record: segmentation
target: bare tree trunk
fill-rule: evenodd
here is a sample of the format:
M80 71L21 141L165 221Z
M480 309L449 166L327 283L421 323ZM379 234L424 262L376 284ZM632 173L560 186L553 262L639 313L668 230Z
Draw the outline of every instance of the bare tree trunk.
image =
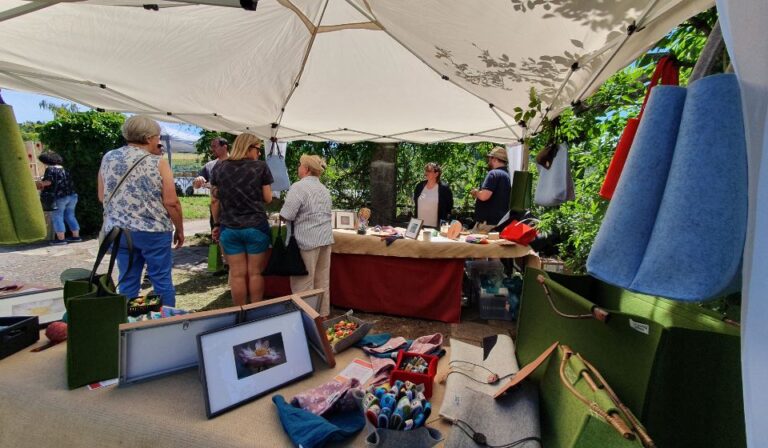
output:
M393 143L382 143L377 145L378 146L372 158L370 171L371 181L371 223L377 225L390 225L394 222L396 211L396 158L397 144Z

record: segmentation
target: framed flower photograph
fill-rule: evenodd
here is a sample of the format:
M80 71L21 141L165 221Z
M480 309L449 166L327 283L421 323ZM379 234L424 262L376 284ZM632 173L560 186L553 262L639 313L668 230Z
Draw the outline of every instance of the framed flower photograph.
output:
M226 328L198 334L198 352L207 416L212 418L251 401L286 384L302 379L313 372L308 343L300 310L293 304L287 311L267 316Z
M423 224L423 220L416 218L412 218L409 223L404 234L405 238L417 239L421 228Z

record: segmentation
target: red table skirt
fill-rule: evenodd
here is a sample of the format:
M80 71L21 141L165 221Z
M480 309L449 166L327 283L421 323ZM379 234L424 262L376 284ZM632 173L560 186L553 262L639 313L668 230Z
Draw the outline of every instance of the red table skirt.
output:
M264 290L264 298L273 298L291 295L292 293L290 285L290 277L286 276L265 276L264 281L265 285Z
M451 323L460 322L462 281L464 265L464 259L423 259L332 253L330 288L331 292L331 303L336 307L441 321Z

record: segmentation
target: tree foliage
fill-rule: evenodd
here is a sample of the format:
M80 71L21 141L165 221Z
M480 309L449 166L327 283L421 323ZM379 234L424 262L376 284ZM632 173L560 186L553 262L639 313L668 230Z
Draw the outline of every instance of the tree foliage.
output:
M39 130L40 139L47 148L60 154L64 160L63 166L69 171L74 181L79 200L76 212L83 234L91 234L97 232L102 225L102 208L97 196L97 175L103 155L108 151L123 145L121 127L125 119L123 115L118 113L102 113L94 111L80 112L71 112L65 108L57 111L53 120L43 125Z

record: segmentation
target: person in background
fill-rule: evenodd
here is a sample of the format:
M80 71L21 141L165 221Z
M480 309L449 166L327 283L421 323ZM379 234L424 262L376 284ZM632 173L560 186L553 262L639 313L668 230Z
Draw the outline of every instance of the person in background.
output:
M426 180L422 181L415 187L414 194L415 216L423 221L424 226L437 228L441 220L448 220L453 207L453 196L450 187L445 183L441 181L441 176L442 170L440 165L433 162L425 164L424 173Z
M293 234L299 247L308 275L290 277L291 291L295 293L311 289L321 288L325 290L320 302L319 314L326 318L330 313L330 297L329 292L331 253L331 246L334 242L331 218L332 203L329 191L320 181L320 177L325 171L326 163L320 156L303 154L300 158L298 173L300 180L293 184L288 191L280 213L281 218L293 224Z
M75 215L75 210L78 199L71 176L67 170L63 168L63 158L58 154L52 151L41 153L38 159L47 166L42 180L36 183L38 188L50 191L54 196L56 209L51 212L51 221L56 236L49 244L56 245L64 245L70 242L78 242L82 241L79 233L80 227ZM65 222L71 233L71 237L65 239Z
M273 181L272 175L265 161L259 160L261 144L261 139L254 134L244 133L235 138L232 154L228 158L217 163L212 172L211 210L214 221L212 235L215 241L219 241L229 265L229 282L233 301L235 305L257 302L262 299L264 290L264 280L261 274L266 261L266 253L271 241L271 233L266 212L266 205L272 201L271 185Z
M497 225L509 209L509 205L511 192L511 182L507 167L508 159L506 150L501 147L494 147L487 155L487 159L489 172L486 176L480 189L475 188L471 190L470 194L476 199L475 208L475 221L479 223L483 222L489 225Z
M199 172L197 177L193 180L193 187L197 189L207 185L210 187L211 178L214 167L220 161L228 159L229 155L229 144L227 140L220 137L216 137L211 141L210 146L211 151L214 156L214 159L207 162Z
M108 152L103 157L98 177L98 196L104 207L104 217L103 230L107 233L116 226L131 231L133 246L133 262L128 270L130 254L125 238L122 238L117 260L119 271L119 292L129 298L138 297L142 273L145 264L155 293L159 295L164 306L175 307L175 290L172 280L173 261L171 251L172 243L177 249L183 245L184 239L182 208L176 193L172 171L168 161L151 152L157 152L160 138L160 127L157 122L146 116L136 115L127 119L122 128L122 134L128 144ZM122 178L125 178L120 188L116 188Z

